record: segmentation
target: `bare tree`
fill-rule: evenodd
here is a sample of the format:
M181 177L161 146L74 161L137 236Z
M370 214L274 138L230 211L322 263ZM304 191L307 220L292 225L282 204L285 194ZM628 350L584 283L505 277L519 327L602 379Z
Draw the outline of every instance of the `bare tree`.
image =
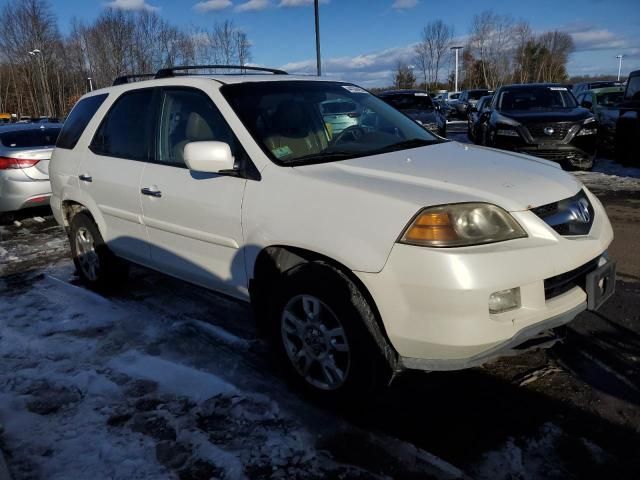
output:
M415 46L416 60L424 76L424 82L427 90L432 83L438 83L440 70L444 59L450 49L453 36L453 27L445 24L442 20L436 20L426 25L422 30L421 41Z
M397 67L396 71L394 75L394 84L397 89L410 89L414 88L416 80L415 76L411 68L405 63L401 61L397 63Z
M510 16L496 14L490 11L485 11L480 14L474 16L471 28L468 48L472 51L473 55L479 60L485 86L489 88L495 88L500 85L512 70L512 58L511 51L514 35L514 21Z

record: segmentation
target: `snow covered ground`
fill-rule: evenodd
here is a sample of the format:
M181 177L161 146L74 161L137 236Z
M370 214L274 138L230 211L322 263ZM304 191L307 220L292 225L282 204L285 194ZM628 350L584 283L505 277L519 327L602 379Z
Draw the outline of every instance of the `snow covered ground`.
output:
M245 307L203 291L190 298L163 295L173 287L173 280L156 284L157 297L141 299L151 294L144 271L138 273L143 289L109 299L76 285L71 261L62 261L50 267L0 279L0 360L0 420L3 424L10 467L15 478L69 479L252 478L386 478L386 472L435 474L438 478L461 478L462 472L412 445L380 435L371 437L337 417L296 398L270 365L263 345L247 323L228 331L224 322L249 317ZM382 443L396 453L380 472L336 460L324 439L348 436L360 443L353 451ZM201 303L202 295L213 303Z

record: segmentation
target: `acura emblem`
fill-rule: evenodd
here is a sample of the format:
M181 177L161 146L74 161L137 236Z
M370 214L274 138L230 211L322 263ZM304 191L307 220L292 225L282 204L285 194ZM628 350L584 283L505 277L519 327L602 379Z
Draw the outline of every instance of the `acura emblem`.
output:
M545 127L544 130L543 130L546 135L552 135L554 132L555 131L553 127Z
M575 220L581 223L589 223L591 219L591 215L589 209L589 205L586 199L582 198L580 200L572 204L569 209L573 216Z

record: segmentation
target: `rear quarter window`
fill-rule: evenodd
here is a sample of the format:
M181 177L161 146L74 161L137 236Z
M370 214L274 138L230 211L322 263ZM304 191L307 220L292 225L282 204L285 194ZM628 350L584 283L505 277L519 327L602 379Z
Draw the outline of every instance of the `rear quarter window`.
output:
M108 94L102 94L85 98L79 101L72 110L64 124L56 145L57 148L70 149L74 148L88 124L93 117L97 110L108 96Z
M27 148L52 147L56 144L56 140L60 133L60 128L43 128L41 129L33 129L7 132L0 134L0 142L4 147L13 148Z

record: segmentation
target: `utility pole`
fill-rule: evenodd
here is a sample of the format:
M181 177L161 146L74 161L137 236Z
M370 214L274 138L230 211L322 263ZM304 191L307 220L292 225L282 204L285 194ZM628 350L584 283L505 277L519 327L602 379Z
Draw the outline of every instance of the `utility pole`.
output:
M619 66L618 71L617 80L620 81L621 73L621 68L623 56L622 54L618 55L616 57L619 61Z
M321 63L320 42L319 19L319 0L314 0L315 22L316 49L317 71L317 76L321 76Z
M89 91L92 92L93 90L92 77L87 77L88 82L89 86Z
M459 61L459 50L463 48L462 46L455 46L450 48L455 51L455 87L454 91L458 92L458 81Z

